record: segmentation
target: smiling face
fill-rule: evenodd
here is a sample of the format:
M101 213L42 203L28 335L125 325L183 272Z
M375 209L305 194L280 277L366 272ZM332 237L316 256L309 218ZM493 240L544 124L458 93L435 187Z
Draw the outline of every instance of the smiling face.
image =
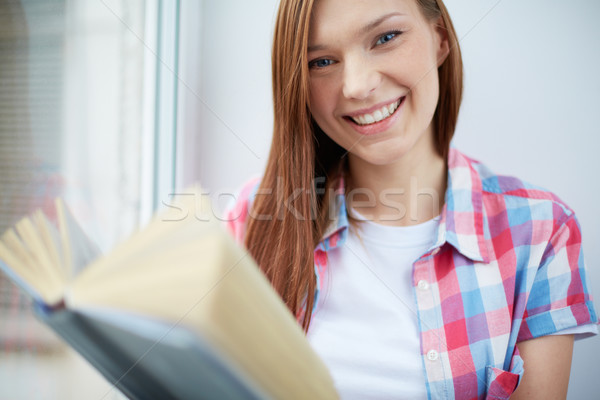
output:
M437 25L441 21L429 21L422 15L416 0L317 0L311 18L308 49L311 114L316 122L329 137L349 152L350 162L358 160L374 165L391 164L408 154L421 158L434 155L432 122L439 96L438 67L448 54L448 44L442 29Z

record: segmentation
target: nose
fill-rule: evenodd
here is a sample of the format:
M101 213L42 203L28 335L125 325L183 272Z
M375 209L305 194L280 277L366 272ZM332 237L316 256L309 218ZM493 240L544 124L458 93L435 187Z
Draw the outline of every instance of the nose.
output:
M380 82L380 76L368 61L362 57L355 57L349 58L345 61L344 69L343 94L347 99L363 100L367 99L372 92L376 89Z

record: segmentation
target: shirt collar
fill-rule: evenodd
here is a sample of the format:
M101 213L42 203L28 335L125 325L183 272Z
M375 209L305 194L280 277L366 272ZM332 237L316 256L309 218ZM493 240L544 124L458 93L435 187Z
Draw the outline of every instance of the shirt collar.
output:
M485 235L486 229L482 193L482 181L475 167L476 163L451 146L448 158L448 185L445 195L445 202L441 215L436 241L431 249L440 247L446 242L455 247L457 251L474 261L489 262L489 254L488 245ZM335 194L330 215L331 220L317 248L327 251L343 244L346 239L349 225L345 199L344 180L341 178Z
M326 251L341 245L345 242L349 225L345 197L345 183L342 175L339 180L335 193L333 197L332 206L329 211L330 222L326 229L322 239L317 248Z

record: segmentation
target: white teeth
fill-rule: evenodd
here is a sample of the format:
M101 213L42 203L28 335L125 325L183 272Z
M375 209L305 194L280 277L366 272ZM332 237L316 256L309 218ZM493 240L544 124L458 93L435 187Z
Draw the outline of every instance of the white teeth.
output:
M381 109L377 110L370 114L366 114L354 117L352 117L353 121L360 125L367 125L382 121L392 115L396 110L400 104L401 100L399 100L394 103L383 107Z

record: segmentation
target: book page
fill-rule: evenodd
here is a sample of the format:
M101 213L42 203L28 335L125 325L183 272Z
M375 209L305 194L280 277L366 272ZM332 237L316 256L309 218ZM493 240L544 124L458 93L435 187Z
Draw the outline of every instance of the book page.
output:
M0 270L15 284L19 287L36 302L46 303L48 298L52 297L51 288L41 287L39 281L37 283L38 277L31 269L28 265L22 263L22 261L18 260L11 250L9 250L0 240Z
M48 306L52 306L61 302L67 282L88 264L99 255L99 250L85 234L61 200L56 200L55 205L58 218L58 227L53 226L40 209L31 215L20 220L14 227L7 230L0 239L0 258L3 262L2 268L12 281L22 288L37 301L42 301Z
M188 239L194 235L211 226L203 222L211 220L210 207L207 197L201 194L200 188L191 188L182 195L176 197L167 210L153 217L147 226L134 234L124 242L119 244L110 252L109 257L101 257L95 260L83 274L86 278L77 278L81 280L95 281L98 275L111 274L110 269L121 269L123 265L132 265L140 262L139 257L145 256L151 259L166 249L172 249L183 237ZM187 224L191 221L195 221L199 224ZM194 233L190 234L187 230L193 229Z
M29 218L24 218L16 225L18 233L11 228L3 234L0 240L0 258L4 263L4 269L11 269L7 274L17 285L22 287L30 294L35 291L34 299L42 300L49 305L57 304L62 300L62 296L66 282L63 279L59 267L52 262L52 257L45 248L44 241ZM22 283L27 282L25 287Z
M69 279L64 269L64 265L61 248L61 240L56 227L52 225L41 210L37 210L33 215L32 220L42 240L45 249L49 256L54 269L58 270L61 274L61 280L65 282Z

